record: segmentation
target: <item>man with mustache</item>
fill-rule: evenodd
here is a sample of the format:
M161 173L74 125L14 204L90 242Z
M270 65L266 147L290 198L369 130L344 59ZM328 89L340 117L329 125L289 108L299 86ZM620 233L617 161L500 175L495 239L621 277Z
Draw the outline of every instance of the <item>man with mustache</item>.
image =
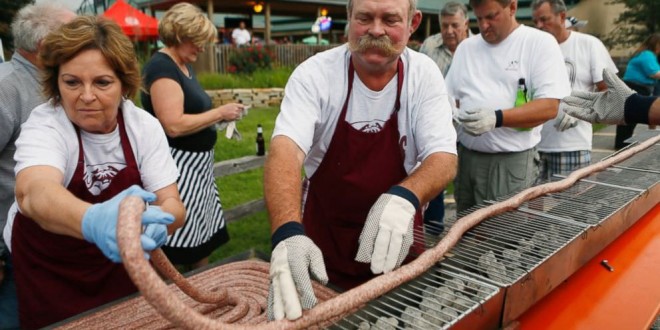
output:
M423 248L420 209L453 179L456 169L455 131L451 122L451 110L441 73L431 59L406 47L409 38L421 22L421 13L416 8L416 0L349 0L347 6L349 22L348 44L317 54L298 66L288 81L265 166L264 191L272 229L271 283L268 307L269 319L296 319L302 315L302 310L312 308L316 302L310 278L326 282L341 290L350 289L381 273L388 272L400 266L411 250L418 254ZM301 167L304 167L305 179L301 187Z
M447 91L456 101L458 108L457 120L461 123L458 129L459 170L455 182L455 195L458 212L466 210L475 205L503 196L530 186L538 176L539 156L536 147L541 138L541 124L556 117L559 101L571 92L562 54L556 41L550 34L519 24L516 20L517 0L470 0L481 34L465 40L458 46L447 79Z

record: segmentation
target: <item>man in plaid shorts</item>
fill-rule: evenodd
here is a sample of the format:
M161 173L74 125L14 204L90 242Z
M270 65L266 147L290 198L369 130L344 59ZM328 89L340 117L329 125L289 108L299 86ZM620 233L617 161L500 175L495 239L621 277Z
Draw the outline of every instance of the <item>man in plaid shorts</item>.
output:
M578 32L568 30L565 24L566 20L566 6L563 0L535 0L531 2L532 16L536 27L553 35L558 42L563 55L571 86L572 91L601 91L607 88L603 80L603 69L607 68L613 72L618 72L616 67L602 42L593 36ZM541 141L538 146L541 159L539 180L548 180L555 174L567 174L576 169L589 165L591 158L592 134L592 125L566 114L560 107L556 118L545 123L541 132Z

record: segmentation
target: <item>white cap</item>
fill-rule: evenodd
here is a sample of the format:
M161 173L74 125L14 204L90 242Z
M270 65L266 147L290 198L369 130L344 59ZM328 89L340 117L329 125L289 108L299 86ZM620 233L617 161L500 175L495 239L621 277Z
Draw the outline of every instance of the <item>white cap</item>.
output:
M570 16L572 17L567 17L565 21L565 28L576 27L574 28L579 28L583 27L587 25L588 21L582 20L578 20L577 18Z

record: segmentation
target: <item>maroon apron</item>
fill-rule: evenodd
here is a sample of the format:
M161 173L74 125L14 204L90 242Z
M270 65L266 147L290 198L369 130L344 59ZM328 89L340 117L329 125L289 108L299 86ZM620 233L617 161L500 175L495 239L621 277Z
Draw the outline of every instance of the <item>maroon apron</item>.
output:
M43 229L34 221L18 212L15 218L12 231L12 256L15 273L21 328L28 329L40 328L133 293L137 291L121 263L114 263L107 258L96 245L83 240L68 236L56 234ZM97 196L92 195L88 190L84 180L84 153L79 130L76 126L79 148L78 163L71 181L67 188L76 197L92 204L107 201L133 184L142 185L141 179L129 140L126 134L122 115L120 110L118 117L121 144L126 163L126 167L118 172L108 187Z
M322 251L330 283L346 290L361 284L376 276L370 271L370 264L354 261L358 250L358 240L370 209L380 195L407 177L402 149L399 145L399 136L397 116L400 105L400 98L403 80L403 64L400 58L397 66L398 74L396 104L393 112L379 133L362 132L352 127L345 119L354 80L354 68L350 59L348 78L348 92L329 147L316 171L310 179L304 208L303 221L306 233ZM420 212L416 212L414 224L416 230L422 230L422 221ZM418 254L424 249L423 242L415 241L411 250Z

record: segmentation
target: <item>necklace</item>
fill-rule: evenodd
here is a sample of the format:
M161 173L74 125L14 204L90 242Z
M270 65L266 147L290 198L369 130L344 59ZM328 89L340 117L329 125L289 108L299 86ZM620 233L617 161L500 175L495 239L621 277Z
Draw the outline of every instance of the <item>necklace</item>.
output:
M164 48L160 50L160 51L170 57L177 66L181 72L182 72L186 75L184 76L188 76L190 75L187 67L180 59L176 54L177 53L173 51L168 48Z

